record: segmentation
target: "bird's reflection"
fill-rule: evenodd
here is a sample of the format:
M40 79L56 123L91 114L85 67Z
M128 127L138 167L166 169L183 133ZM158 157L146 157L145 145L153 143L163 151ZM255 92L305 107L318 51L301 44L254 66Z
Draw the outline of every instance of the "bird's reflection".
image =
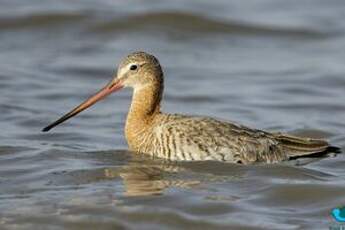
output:
M159 159L155 159L125 151L101 151L84 154L78 158L86 157L88 163L93 162L85 168L55 172L49 176L50 180L49 184L58 185L80 185L93 184L97 187L97 183L108 182L113 183L118 188L117 184L123 189L116 189L115 193L127 196L143 196L158 195L166 193L169 189L202 189L210 183L227 181L240 179L246 173L246 169L237 165L225 164L218 162L172 162Z
M138 161L134 158L126 165L119 168L114 168L110 167L104 169L104 174L105 178L109 179L116 178L120 178L123 180L124 188L124 196L138 196L159 195L163 193L166 189L173 188L191 188L200 184L200 181L194 178L181 178L181 172L186 171L184 167L171 162L159 161L138 160Z

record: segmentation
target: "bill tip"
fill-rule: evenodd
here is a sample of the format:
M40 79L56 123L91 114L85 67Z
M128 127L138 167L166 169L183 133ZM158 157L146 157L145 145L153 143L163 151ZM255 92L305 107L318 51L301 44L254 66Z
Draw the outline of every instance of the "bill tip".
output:
M50 129L50 127L46 127L41 130L43 132L48 132Z

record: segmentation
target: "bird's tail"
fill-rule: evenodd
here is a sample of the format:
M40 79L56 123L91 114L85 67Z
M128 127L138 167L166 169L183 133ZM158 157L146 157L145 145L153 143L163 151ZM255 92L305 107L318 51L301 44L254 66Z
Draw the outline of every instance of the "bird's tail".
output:
M276 135L276 139L282 144L284 149L290 158L296 158L306 156L318 156L331 152L335 153L339 153L341 152L340 148L334 146L330 146L330 145L326 140L307 138L294 136L285 134L280 134L280 133Z

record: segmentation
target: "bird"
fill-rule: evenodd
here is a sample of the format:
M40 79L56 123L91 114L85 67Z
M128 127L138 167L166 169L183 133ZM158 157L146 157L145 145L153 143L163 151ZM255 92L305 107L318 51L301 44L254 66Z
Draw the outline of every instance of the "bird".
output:
M68 113L46 127L41 131L46 132L63 122L79 113L110 94L123 88L133 88L132 99L125 123L125 136L128 144L129 150L140 154L144 154L156 158L161 158L171 161L218 161L241 164L266 163L276 163L307 156L313 156L326 153L330 151L338 151L337 147L332 147L326 140L295 136L279 132L271 132L247 127L236 123L221 121L210 117L163 113L161 107L164 84L164 76L162 68L157 58L151 54L141 51L129 53L119 64L117 72L107 85Z

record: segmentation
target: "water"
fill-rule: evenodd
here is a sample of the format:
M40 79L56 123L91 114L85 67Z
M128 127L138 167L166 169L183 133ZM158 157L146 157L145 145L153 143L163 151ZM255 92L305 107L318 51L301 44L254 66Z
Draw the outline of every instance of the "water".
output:
M215 162L175 163L147 159L128 152L123 133L124 122L130 101L130 89L120 92L48 133L40 133L42 128L66 112L108 82L121 58L132 51L142 50L155 54L160 60L166 74L166 85L163 109L168 112L204 115L236 121L253 127L328 139L333 144L345 149L344 123L345 73L345 2L341 0L285 1L281 0L239 1L130 1L93 0L75 1L1 0L0 16L0 229L200 229L325 229L336 224L330 215L331 209L345 203L345 156L341 155L299 163L253 166L240 166Z

